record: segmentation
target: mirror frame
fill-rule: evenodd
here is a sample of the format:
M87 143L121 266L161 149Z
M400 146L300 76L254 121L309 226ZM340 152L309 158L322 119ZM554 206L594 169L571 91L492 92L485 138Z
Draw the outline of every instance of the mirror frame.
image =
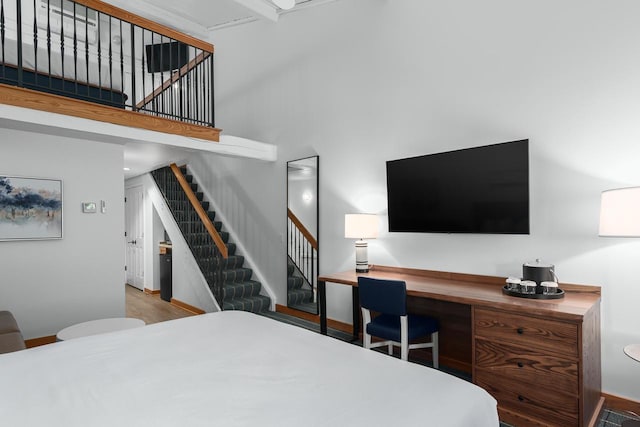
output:
M319 156L315 155L288 161L286 165L287 176L286 199L287 216L286 233L287 273L287 307L315 314L319 314L319 310L317 298L317 279L319 275L319 211L320 207L319 194ZM309 230L295 214L292 215L291 206L291 188L290 169L293 163L315 159L315 208L314 212L315 216L315 230ZM298 277L302 276L303 280L302 286L308 285L311 289L311 303L299 304L292 304L290 300L289 279L289 263L294 262L296 272ZM304 266L298 266L294 258L296 258L290 249L297 246L298 252L302 251L302 256L306 256L307 260ZM309 233L315 241L305 238ZM311 252L311 260L309 264L308 255ZM302 225L303 231L297 225ZM305 274L312 276L308 278ZM299 195L303 198L303 193Z

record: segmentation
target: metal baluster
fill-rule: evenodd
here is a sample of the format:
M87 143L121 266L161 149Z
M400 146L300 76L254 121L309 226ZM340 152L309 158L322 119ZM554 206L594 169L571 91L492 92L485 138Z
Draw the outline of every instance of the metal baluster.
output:
M146 97L146 86L145 88L146 83L145 60L144 38L145 34L145 29L141 27L142 36L141 37L141 64L142 86L142 99L144 100ZM146 104L142 105L142 109L146 111Z
M0 63L2 66L2 77L4 78L6 75L5 52L5 23L4 4L4 0L0 0L0 43L1 57L2 61Z
M209 60L210 64L210 77L211 79L210 84L209 91L211 95L211 114L210 125L211 127L215 127L215 117L214 110L215 112L214 97L214 70L213 53L212 53Z
M108 14L109 20L108 18L109 24L109 37L108 44L109 42L108 54L109 74L110 94L110 98L113 102L113 61L112 63L113 58L112 37L112 17Z
M74 81L75 91L74 93L78 94L78 88L77 65L77 29L76 10L77 5L74 1L73 6L73 48L74 70ZM62 7L62 18L64 21L64 10ZM64 3L64 0L61 1Z
M159 112L160 114L161 112L164 117L165 109L165 90L161 90L161 108L159 108ZM161 78L160 81L160 85L164 85L164 71L162 66L161 65L160 68L160 74ZM160 64L162 65L163 63L163 50L161 47L160 52ZM160 34L160 44L162 45L164 37Z
M86 83L86 92L88 99L91 95L90 90L90 81L89 48L89 39L88 26L89 8L85 6L85 40L84 44L85 48L85 61Z
M101 101L103 97L102 80L102 64L101 29L101 19L102 13L98 12L97 15L97 30L98 38L97 51L98 73L98 96Z
M118 19L119 25L119 42L120 66L121 78L120 83L121 89L124 89L124 81L125 83L124 75L124 62L123 47L123 43L122 20ZM112 94L112 100L111 98L112 103L114 102L113 95L113 91Z
M17 71L18 75L17 82L18 86L23 86L23 70L22 33L22 13L21 0L16 0L17 8L16 18L17 28Z
M60 56L61 54L62 80L62 86L64 89L65 83L64 85L65 79L65 60L64 49L65 51L64 42L64 21L63 17L61 17L61 21L60 40L61 49ZM62 0L61 1L61 11L63 7L63 3Z
M176 42L177 48L178 64L174 65L178 67L178 77L179 109L179 119L184 121L183 100L184 102L183 95L183 77L181 73L180 60L181 56L180 55L182 44L178 42ZM173 55L169 58L172 59Z
M34 0L33 5L34 14L33 25L34 52L34 82L37 87L38 81L38 40L37 13L37 9L36 0Z
M50 4L50 0L47 0L47 38L46 36L47 42L47 49L48 71L48 88L51 89L53 82L51 70L51 55L52 53L51 48L52 44L51 35Z
M131 68L131 84L132 102L131 100L132 111L136 111L136 85L135 62L135 26L130 23L131 33ZM125 88L124 81L122 83L122 92L124 92L124 86ZM123 104L125 103L123 97Z

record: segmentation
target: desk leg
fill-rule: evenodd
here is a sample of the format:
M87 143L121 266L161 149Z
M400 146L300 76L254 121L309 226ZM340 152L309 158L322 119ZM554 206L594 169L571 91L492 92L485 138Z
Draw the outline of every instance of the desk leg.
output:
M356 341L359 340L360 326L360 317L359 292L359 288L356 286L352 286L352 310L353 326L352 341Z
M323 335L327 335L327 318L326 295L326 281L318 281L318 296L319 300L320 320L320 333Z

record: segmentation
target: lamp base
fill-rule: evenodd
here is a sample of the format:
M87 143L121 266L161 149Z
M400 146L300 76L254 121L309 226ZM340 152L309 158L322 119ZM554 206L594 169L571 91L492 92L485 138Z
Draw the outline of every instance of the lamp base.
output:
M361 239L361 240L356 241L355 245L356 251L356 272L360 273L369 272L368 257L368 246L367 242Z

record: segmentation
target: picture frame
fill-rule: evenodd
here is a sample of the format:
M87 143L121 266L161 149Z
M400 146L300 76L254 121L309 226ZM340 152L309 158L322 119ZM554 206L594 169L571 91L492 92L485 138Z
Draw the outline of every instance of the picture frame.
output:
M0 241L39 240L63 239L63 182L59 179L24 177L0 174Z

